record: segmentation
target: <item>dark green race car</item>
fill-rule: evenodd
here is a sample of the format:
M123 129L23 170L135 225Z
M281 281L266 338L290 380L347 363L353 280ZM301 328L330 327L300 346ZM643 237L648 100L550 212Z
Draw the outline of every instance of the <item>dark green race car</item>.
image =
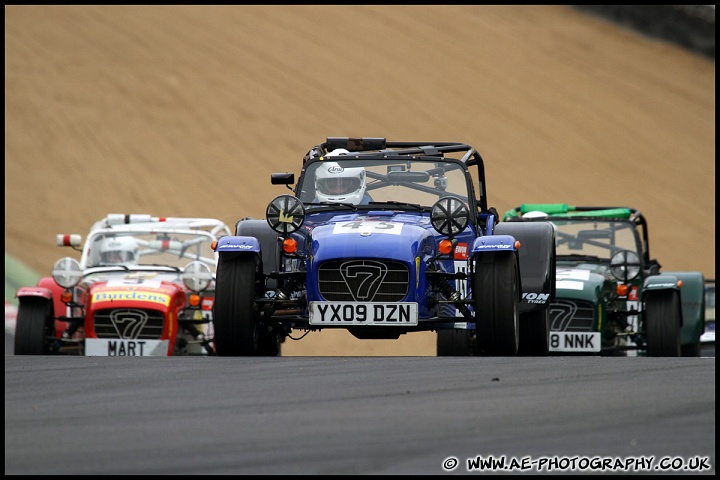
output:
M504 217L505 222L551 221L556 231L556 293L550 307L550 354L626 355L631 350L638 355L659 357L700 356L700 340L705 327L705 280L701 272L661 272L661 265L650 257L648 230L645 218L637 209L622 207L571 206L566 204L524 204L507 212Z

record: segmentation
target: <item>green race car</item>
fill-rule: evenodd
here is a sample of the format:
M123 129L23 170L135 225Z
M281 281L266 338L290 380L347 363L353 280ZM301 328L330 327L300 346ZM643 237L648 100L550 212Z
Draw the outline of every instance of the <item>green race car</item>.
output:
M550 306L550 354L626 355L633 350L637 355L669 357L686 356L700 356L702 335L705 328L705 280L701 272L661 272L661 265L650 256L647 222L642 213L632 208L620 207L573 206L565 204L524 204L506 212L503 222L519 222L550 221L556 229L556 292Z

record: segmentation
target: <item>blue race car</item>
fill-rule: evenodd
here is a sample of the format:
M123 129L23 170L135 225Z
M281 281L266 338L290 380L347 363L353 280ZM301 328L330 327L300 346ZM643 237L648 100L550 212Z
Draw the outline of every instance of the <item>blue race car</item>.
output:
M483 157L471 146L454 142L392 142L382 138L331 137L305 154L297 184L293 173L272 173L271 184L284 185L292 192L274 197L267 206L265 219L246 218L237 222L235 235L220 238L215 248L219 255L213 319L216 354L223 356L280 356L283 342L296 330L346 329L358 339L396 339L409 332L437 331L437 355L548 355L549 334L548 308L555 295L555 234L551 223L499 223L496 210L488 206Z

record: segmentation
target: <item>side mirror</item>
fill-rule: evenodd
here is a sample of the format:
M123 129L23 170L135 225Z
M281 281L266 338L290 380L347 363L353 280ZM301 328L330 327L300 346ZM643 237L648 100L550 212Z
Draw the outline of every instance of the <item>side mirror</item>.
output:
M287 172L283 173L271 173L271 184L276 185L291 185L295 183L294 178L294 173Z

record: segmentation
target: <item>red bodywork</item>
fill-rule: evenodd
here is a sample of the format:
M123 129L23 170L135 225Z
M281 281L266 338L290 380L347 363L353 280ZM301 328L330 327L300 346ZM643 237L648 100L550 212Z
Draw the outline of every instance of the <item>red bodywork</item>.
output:
M72 337L77 339L90 338L98 338L95 327L95 317L98 312L120 309L138 309L146 311L156 311L162 314L163 320L162 336L157 340L170 340L167 355L172 355L179 329L178 319L186 307L187 291L182 285L174 282L160 279L161 275L150 272L141 274L135 273L117 275L112 278L96 279L92 281L86 281L74 288L74 300L77 306L70 308L62 301L63 288L57 285L51 277L42 277L36 287L21 287L16 294L20 303L39 297L52 301L55 321L55 336L60 339L70 323L61 320L69 315L78 316L84 314L83 328L78 329ZM200 310L204 317L212 310L213 297L203 297Z

